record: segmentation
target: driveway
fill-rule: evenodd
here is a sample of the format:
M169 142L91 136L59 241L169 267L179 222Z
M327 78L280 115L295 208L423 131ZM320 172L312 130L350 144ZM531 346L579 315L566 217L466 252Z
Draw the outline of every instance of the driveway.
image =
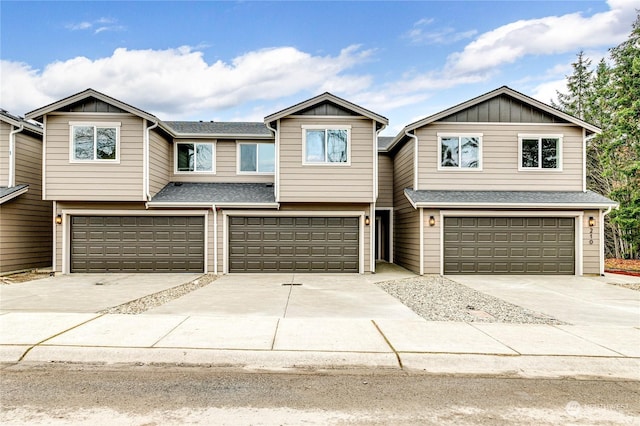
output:
M640 292L614 285L610 283L638 283L640 279L607 273L604 277L554 276L515 276L493 275L452 275L447 278L482 292L528 309L546 314L574 325L585 325L640 326Z

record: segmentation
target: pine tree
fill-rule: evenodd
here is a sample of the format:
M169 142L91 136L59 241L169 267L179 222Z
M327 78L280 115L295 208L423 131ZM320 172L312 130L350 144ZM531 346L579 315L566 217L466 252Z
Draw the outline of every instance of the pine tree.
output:
M590 69L591 65L591 60L585 57L583 51L579 51L577 62L572 63L573 71L572 75L567 76L567 85L568 93L564 94L556 90L558 102L552 101L552 106L576 117L586 121L590 121L589 101L593 96L592 82L593 78L593 73Z

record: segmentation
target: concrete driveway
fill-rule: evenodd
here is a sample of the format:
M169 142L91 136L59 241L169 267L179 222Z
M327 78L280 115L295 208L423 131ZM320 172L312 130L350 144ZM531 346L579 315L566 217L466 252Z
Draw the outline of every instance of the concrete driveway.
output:
M56 276L28 282L8 285L0 285L0 312L58 312L93 313L137 299L141 297L189 282L202 274L125 274L111 273L109 274L75 274Z
M603 277L553 276L516 276L494 275L452 275L446 277L474 289L528 309L546 314L574 325L585 325L640 326L640 292L614 285L610 283L639 283L640 279L621 275L607 274Z

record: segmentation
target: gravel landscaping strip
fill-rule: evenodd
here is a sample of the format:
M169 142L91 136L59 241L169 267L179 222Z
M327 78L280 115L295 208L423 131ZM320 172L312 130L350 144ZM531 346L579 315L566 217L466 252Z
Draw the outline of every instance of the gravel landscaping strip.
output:
M541 324L566 325L566 323L540 313L534 312L492 296L485 294L438 275L432 275L378 283L379 287L398 299L417 314L430 321L488 322L497 323Z
M617 286L629 289L631 290L640 291L640 283L608 283L608 284Z
M162 305L170 301L183 296L195 290L210 284L218 278L216 274L206 274L190 282L137 299L114 307L109 308L99 312L101 314L139 314L151 309Z

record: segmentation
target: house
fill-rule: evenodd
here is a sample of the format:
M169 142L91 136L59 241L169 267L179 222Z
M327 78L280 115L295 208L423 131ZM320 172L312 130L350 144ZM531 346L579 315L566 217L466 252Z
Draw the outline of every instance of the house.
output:
M51 224L53 219L51 203L43 201L41 196L42 146L42 137L43 131L41 127L11 114L4 110L0 110L0 274L51 267L52 229Z
M377 161L377 138L388 119L333 95L326 93L265 117L264 123L164 122L146 112L94 90L89 89L28 113L27 117L43 123L45 129L43 177L43 199L52 202L56 219L53 256L55 272L159 272L182 271L221 273L246 272L373 272L375 267L374 235L378 186Z
M604 217L617 203L586 189L586 141L600 129L504 86L493 91L408 125L389 143L381 149L393 159L394 252L393 261L419 274L601 274L604 270Z
M375 272L376 259L394 262L420 274L491 273L597 274L603 272L603 216L617 204L586 189L585 142L600 129L508 88L501 88L406 126L395 138L378 136L388 123L386 118L327 92L265 117L263 122L209 122L163 121L153 115L90 88L25 115L44 124L43 199L52 203L55 217L53 263L55 272L205 272L221 274L243 272Z

